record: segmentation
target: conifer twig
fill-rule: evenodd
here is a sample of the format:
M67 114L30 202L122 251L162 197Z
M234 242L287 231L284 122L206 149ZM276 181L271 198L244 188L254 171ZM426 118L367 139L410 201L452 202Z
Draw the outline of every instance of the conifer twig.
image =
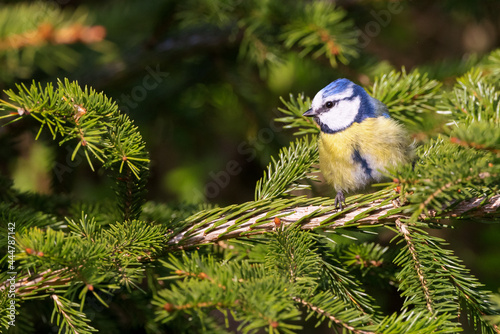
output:
M252 232L252 225L261 220L268 214L265 212L251 217L237 228L226 233L227 229L236 224L240 217L235 217L214 228L212 227L223 217L212 222L206 226L201 227L189 237L185 238L187 230L181 232L168 241L169 248L183 248L203 244L215 242L219 240L233 238L244 235L261 234L275 229L276 225L274 218L269 218L267 223L259 224L258 230ZM354 222L358 225L374 225L384 223L394 223L399 219L405 219L410 218L410 214L399 211L391 214L391 210L397 209L397 204L390 203L382 204L385 199L378 199L370 203L351 210L345 209L346 213L340 214L332 224L325 225L324 229L334 229L343 227ZM314 229L322 227L322 223L338 213L333 206L329 212L325 206L312 205L304 207L298 207L275 213L275 217L288 213L285 217L279 218L281 223L288 225L303 221L306 217L318 211L327 212L313 218L307 219L301 224L301 229ZM459 216L467 211L475 210L475 216L481 216L495 212L500 206L500 195L495 195L489 199L487 203L481 206L485 199L484 197L471 199L464 201L440 215L445 219ZM420 215L420 219L434 218L430 216ZM357 219L360 215L364 215L364 217Z
M396 225L398 230L403 236L408 246L408 249L412 257L414 264L415 271L417 275L425 297L427 310L431 313L434 313L432 305L433 303L430 294L428 284L422 271L422 265L418 257L418 255L409 232L407 225L403 223L400 219L396 219Z
M292 299L297 302L300 303L310 309L314 312L319 314L320 316L328 318L331 321L339 326L340 326L346 329L352 333L359 334L375 334L375 332L368 331L362 330L357 330L356 328L337 318L333 315L317 306L313 305L305 300L301 298L297 297L293 297Z
M347 213L343 214L336 218L333 224L322 227L322 223L336 214L334 208L326 213L307 220L301 225L301 229L313 229L317 228L334 229L343 227L354 222L353 226L364 225L374 225L383 223L387 224L394 223L399 219L409 218L409 214L398 212L394 214L388 213L397 207L391 203L380 205L384 200L380 199L350 211L346 208ZM202 227L191 236L183 240L186 231L181 232L170 240L165 247L169 250L176 250L214 242L224 239L235 238L244 235L261 234L276 229L276 221L270 218L268 222L259 226L259 230L252 232L251 225L267 214L265 212L250 218L237 229L224 234L228 227L232 226L240 217L236 217L217 227L206 234L203 233L214 225L217 221L212 222L209 226ZM63 285L70 282L74 275L62 275L68 272L69 268L63 268L55 271L47 270L36 275L19 279L16 285L16 293L23 295L29 294L36 290L41 290L56 285ZM474 198L462 202L446 212L446 216L451 218L459 216L465 212L474 210L474 216L482 216L496 212L500 207L500 195L495 195L482 205L486 198ZM293 208L293 213L279 219L281 224L289 225L302 221L304 217L319 210L325 211L327 207L313 205L309 206ZM0 290L6 289L6 282L0 285ZM367 215L359 219L354 218L362 214ZM277 217L284 212L277 212ZM440 221L446 221L446 217Z
M26 295L31 293L35 290L41 290L55 286L64 285L71 281L74 275L70 275L63 278L61 274L67 273L70 270L67 268L62 268L55 271L48 269L38 274L31 279L29 276L18 279L15 284L15 290L16 294ZM0 291L5 289L7 285L7 282L3 282L5 283L0 284Z

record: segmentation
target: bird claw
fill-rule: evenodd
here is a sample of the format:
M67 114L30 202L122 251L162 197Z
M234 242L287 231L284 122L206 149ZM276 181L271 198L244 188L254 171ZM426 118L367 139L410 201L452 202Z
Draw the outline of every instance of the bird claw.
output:
M335 199L334 204L335 208L339 208L341 212L343 208L342 204L346 205L345 201L345 197L342 191L338 191L335 197Z

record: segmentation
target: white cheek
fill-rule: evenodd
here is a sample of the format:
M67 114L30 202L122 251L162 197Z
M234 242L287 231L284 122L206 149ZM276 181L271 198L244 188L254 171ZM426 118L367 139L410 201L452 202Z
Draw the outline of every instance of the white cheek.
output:
M336 131L344 129L351 125L354 121L359 110L360 104L360 99L361 98L357 97L352 100L347 100L341 101L331 110L320 115L319 117L322 123L328 126L331 130Z

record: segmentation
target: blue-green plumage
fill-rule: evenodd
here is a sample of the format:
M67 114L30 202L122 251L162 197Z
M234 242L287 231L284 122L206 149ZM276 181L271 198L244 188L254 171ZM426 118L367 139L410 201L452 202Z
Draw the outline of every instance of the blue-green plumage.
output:
M368 95L363 88L346 79L338 79L327 86L317 93L312 102L311 108L303 116L312 116L321 129L321 133L319 141L320 167L325 178L337 191L336 202L341 208L344 201L344 193L357 190L375 181L380 181L386 168L411 161L412 151L408 136L400 124L390 118L387 108L383 103Z

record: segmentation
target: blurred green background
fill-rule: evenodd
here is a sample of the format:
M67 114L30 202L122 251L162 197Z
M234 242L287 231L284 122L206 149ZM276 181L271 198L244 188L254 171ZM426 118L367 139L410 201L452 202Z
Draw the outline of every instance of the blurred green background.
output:
M291 140L292 135L273 121L282 106L280 99L301 93L311 97L325 85L340 77L346 77L368 87L376 76L404 66L409 71L416 68L449 85L482 57L500 46L500 2L495 0L421 1L350 0L326 1L326 8L337 8L340 20L332 26L338 33L334 39L321 39L328 49L326 53L287 41L282 34L299 20L309 1L292 2L265 0L92 1L46 0L37 2L3 1L0 6L0 90L15 88L15 83L50 82L65 77L104 92L136 121L151 155L151 176L148 187L148 199L159 202L209 202L224 205L253 199L255 184L271 157ZM14 180L17 189L45 194L70 194L77 199L99 201L114 196L103 171L92 172L81 155L71 160L72 149L53 142L47 131L35 142L38 126L27 120L0 128L0 171ZM496 226L464 224L456 230L438 231L447 235L457 253L491 289L497 288L500 277L499 264L500 234ZM415 139L425 141L440 129L439 119L429 119L425 129L411 129ZM360 32L357 44L351 44L356 32ZM328 192L327 188L319 186L316 191Z

